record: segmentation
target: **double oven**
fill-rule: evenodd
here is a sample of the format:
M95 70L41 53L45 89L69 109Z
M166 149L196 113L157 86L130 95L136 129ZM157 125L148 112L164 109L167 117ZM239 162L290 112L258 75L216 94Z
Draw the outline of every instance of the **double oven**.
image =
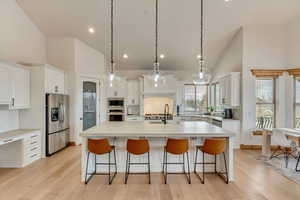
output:
M124 121L125 116L125 112L124 98L109 98L108 101L108 117L109 121Z

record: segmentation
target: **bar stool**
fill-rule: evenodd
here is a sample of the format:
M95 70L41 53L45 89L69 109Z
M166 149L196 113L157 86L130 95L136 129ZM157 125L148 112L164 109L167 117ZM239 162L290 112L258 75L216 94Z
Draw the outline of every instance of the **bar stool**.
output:
M127 156L126 163L125 180L125 184L127 184L129 174L148 174L149 180L149 184L151 184L150 169L150 150L149 143L147 139L128 139L127 142ZM142 155L144 154L147 153L148 161L147 163L131 163L131 154L138 155ZM148 172L142 173L130 173L130 165L148 165Z
M190 170L189 163L189 156L188 152L189 148L189 144L188 139L174 139L168 138L166 146L164 148L163 168L163 172L165 183L166 185L167 183L167 175L170 174L185 174L187 179L188 183L191 184ZM183 162L175 163L169 163L168 160L168 153L170 153L176 155L182 155L183 159ZM182 163L183 171L182 173L168 173L167 166L170 165L181 165ZM185 155L186 153L187 161L188 172L186 174L185 167Z
M225 180L226 184L228 184L228 175L226 158L225 154L226 148L226 139L206 139L203 146L197 146L195 160L194 168L194 172L198 177L202 183L203 185L204 183L205 167L206 163L208 165L214 165L214 170L221 178ZM218 154L223 154L225 167L225 172L217 172L217 155L220 155ZM207 154L214 155L215 159L215 162L213 162L205 163L205 153ZM198 164L202 164L203 168L202 170L203 176L203 178L202 179L198 173L197 174L196 168ZM198 150L202 151L203 153L203 159L201 163L197 163ZM226 174L226 177L224 177L224 174Z
M85 183L86 185L93 176L94 175L108 175L108 183L111 184L113 180L117 173L116 154L115 150L115 146L111 146L109 143L108 139L88 139L88 151L86 169ZM95 158L94 165L95 170L91 173L88 173L89 162L89 158L91 153L93 153ZM105 155L103 154L108 154L108 163L97 163L97 158L96 160L97 155ZM97 165L108 165L108 173L97 173ZM115 171L113 175L111 177L111 165L114 165L115 167ZM115 162L111 163L111 155L112 151L114 155L114 161ZM90 175L90 176L88 179L87 176Z

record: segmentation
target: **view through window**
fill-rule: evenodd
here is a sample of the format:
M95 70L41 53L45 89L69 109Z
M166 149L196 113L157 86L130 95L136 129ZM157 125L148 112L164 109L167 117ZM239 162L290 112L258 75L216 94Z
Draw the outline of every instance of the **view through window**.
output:
M295 128L300 128L300 77L297 77L295 80L295 105L294 103L295 109L295 114L294 118L295 116L294 124Z
M270 128L274 127L275 111L275 96L274 91L275 83L274 85L275 80L272 78L267 78L263 79L257 79L256 82L256 127L259 128Z
M207 112L208 108L208 86L206 85L185 85L184 92L184 99L185 111L188 112L197 112L202 113Z

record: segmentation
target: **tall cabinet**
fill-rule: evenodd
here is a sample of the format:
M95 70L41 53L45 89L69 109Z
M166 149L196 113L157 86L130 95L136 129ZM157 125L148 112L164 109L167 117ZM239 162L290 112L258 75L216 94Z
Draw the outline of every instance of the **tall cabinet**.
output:
M220 103L225 106L234 107L240 106L240 88L241 83L240 78L240 72L233 72L231 73L226 75L219 78L220 90L221 101Z

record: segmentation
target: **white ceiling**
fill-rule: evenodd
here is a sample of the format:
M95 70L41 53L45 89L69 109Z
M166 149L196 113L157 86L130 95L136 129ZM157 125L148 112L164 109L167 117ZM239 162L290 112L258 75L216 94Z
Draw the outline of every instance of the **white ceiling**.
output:
M20 5L38 26L47 36L56 37L64 36L69 37L76 37L104 53L108 52L109 32L109 0L17 0ZM222 0L205 0L205 54L207 66L213 67L221 53L236 32L242 25L249 24L280 24L288 22L290 19L300 14L300 0L230 0L229 4ZM176 70L191 69L196 66L196 55L199 54L200 32L200 0L159 0L160 7L159 26L159 52L165 54L165 58L161 63L161 68L165 70ZM116 0L116 7L117 23L116 27L117 31L115 40L116 48L115 54L119 57L118 64L118 69L151 69L154 58L154 0ZM97 32L93 35L89 34L88 29L91 25ZM128 61L122 58L122 53L127 53L129 57Z

